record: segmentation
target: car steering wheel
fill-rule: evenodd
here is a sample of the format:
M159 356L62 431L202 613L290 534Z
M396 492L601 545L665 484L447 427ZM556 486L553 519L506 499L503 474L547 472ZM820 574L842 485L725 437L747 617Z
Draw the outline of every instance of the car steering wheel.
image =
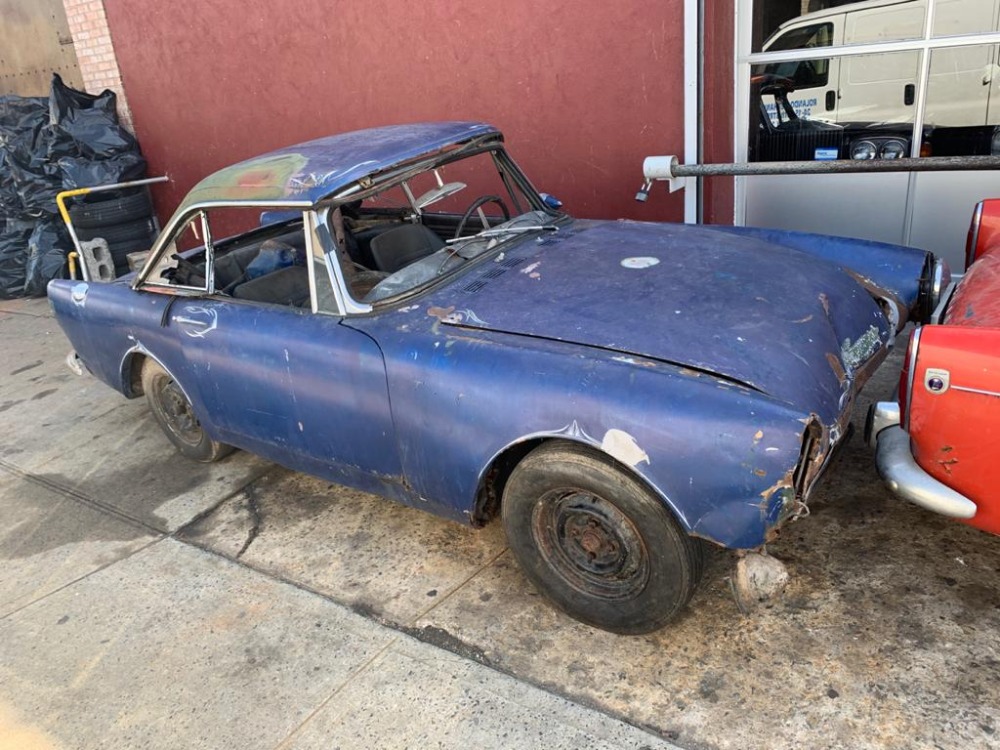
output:
M454 238L460 238L467 222L475 211L487 203L491 202L497 204L500 208L506 221L510 219L510 215L508 209L501 198L495 195L483 195L475 200L463 214L457 227ZM483 219L483 229L489 229L488 224Z

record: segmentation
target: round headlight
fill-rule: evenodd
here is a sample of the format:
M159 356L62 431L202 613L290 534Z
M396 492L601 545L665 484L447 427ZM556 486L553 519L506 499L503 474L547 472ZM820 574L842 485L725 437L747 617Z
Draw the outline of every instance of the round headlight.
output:
M991 140L991 149L990 153L995 156L1000 155L1000 127L994 128L994 131Z
M898 159L907 156L907 148L905 142L895 139L885 142L882 147L879 154L880 158L887 159Z
M861 140L852 144L850 154L852 160L871 160L875 158L877 153L876 146L871 141Z

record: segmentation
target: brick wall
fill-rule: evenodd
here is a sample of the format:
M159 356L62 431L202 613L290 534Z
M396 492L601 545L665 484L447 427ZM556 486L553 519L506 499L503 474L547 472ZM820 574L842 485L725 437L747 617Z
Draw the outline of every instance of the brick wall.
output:
M118 113L123 124L132 130L132 118L123 87L121 74L108 26L103 0L63 0L70 31L72 35L85 90L96 95L105 89L112 89L118 96Z

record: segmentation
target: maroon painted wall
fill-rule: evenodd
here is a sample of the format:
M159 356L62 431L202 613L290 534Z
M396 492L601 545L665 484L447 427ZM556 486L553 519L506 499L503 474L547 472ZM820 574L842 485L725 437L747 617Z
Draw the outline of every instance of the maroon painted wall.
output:
M261 0L223 1L105 0L107 15L137 133L153 174L170 173L174 185L156 189L160 214L169 214L192 183L216 168L277 147L332 133L382 124L441 119L487 120L503 129L510 150L539 189L558 195L572 214L586 217L680 220L683 198L660 191L644 206L635 202L643 156L683 151L682 0L616 3L558 0L546 3L512 0L505 3L384 0L341 2Z

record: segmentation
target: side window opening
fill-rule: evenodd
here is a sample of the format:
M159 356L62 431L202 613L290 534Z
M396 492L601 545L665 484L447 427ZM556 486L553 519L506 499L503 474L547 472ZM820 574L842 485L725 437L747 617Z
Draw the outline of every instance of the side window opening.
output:
M260 303L309 308L311 299L309 275L306 263L306 242L301 218L260 226L261 214L259 209L220 207L201 212L179 232L164 254L162 266L150 276L150 282Z
M206 252L205 243L207 224L205 212L198 212L193 216L177 231L149 276L147 283L153 286L166 286L206 292L209 288L204 259Z
M813 88L827 86L829 77L829 59L820 59L768 64L764 72L792 80L797 89ZM768 47L769 52L776 51L825 47L831 46L833 37L833 25L829 23L822 23L790 30L773 41Z

